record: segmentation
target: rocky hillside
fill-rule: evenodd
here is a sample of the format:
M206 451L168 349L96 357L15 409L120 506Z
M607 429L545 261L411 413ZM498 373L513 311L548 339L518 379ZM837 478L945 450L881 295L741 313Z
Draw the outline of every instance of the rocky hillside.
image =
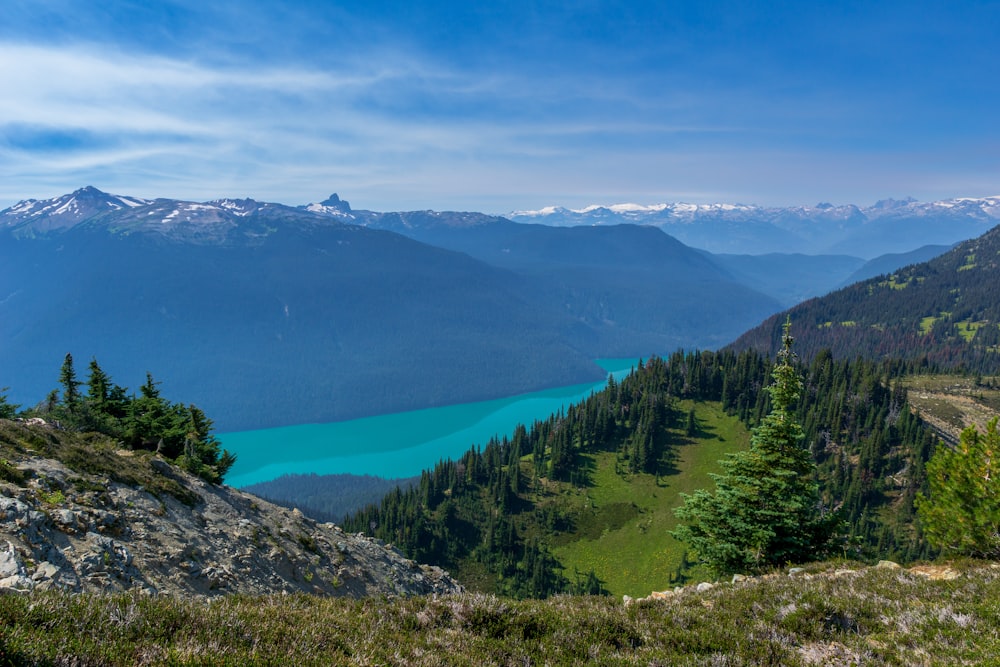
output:
M332 596L407 595L460 592L463 588L442 569L417 564L379 540L346 533L332 523L322 523L228 487L207 484L147 452L120 451L115 443L102 437L60 431L47 424L0 420L0 592L58 589L79 592L139 591L143 593L213 596L231 593L257 594L303 592Z

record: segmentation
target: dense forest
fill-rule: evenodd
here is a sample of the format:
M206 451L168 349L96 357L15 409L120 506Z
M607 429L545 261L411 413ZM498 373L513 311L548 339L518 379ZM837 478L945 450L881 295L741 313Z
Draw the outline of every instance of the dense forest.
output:
M809 300L784 313L772 316L759 326L742 335L731 347L738 350L751 347L767 354L774 354L780 347L781 326L789 313L796 324L796 347L802 357L808 359L827 348L838 358L902 359L929 368L963 369L971 373L994 374L1000 371L1000 226L977 238L961 243L945 254L930 261L905 267L893 273L857 283L822 297Z
M770 407L766 387L773 362L755 351L678 352L667 358L651 358L620 382L610 380L606 389L548 419L517 428L513 435L470 450L457 461L442 461L409 490L399 489L344 522L349 529L370 532L397 545L414 560L442 565L458 573L487 573L476 579L499 593L522 597L542 597L560 592L601 592L601 583L593 573L567 572L550 551L546 536L557 530L572 530L571 517L540 501L558 482L584 487L590 483L591 453L612 452L620 474L671 475L679 438L698 427L694 415L678 408L680 400L716 401L750 428L759 423ZM910 407L898 377L904 365L860 360L839 362L827 351L816 354L810 364L799 366L804 385L795 413L805 432L805 443L816 462L822 502L842 514L849 537L842 546L844 555L865 559L890 557L906 561L930 554L914 523L913 498L925 486L924 468L937 439Z

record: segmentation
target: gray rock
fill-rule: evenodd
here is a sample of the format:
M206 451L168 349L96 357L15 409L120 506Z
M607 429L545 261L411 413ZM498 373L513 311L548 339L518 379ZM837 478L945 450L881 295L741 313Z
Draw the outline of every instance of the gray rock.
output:
M35 572L32 574L31 579L37 582L43 580L54 579L58 577L61 569L50 562L44 561L37 566Z
M32 590L34 587L34 583L31 579L19 574L0 579L0 590L26 592Z
M23 567L19 561L13 549L13 546L8 542L9 549L0 552L0 579L4 579L10 577L15 576L23 572Z
M68 509L58 509L53 511L51 517L57 528L67 532L75 532L78 530L79 518L79 513L73 511Z
M6 550L0 549L0 585L7 590L60 588L76 591L108 592L130 590L150 594L213 596L234 593L257 595L296 591L335 596L448 594L463 590L444 570L413 563L396 548L366 537L349 534L334 524L317 522L298 513L228 487L209 485L158 459L152 465L199 498L193 508L166 494L155 497L145 490L69 469L57 461L34 457L18 462L39 479L63 480L78 476L90 484L61 486L66 498L57 509L46 505L32 492L14 498L0 495L0 543L9 542ZM96 484L108 490L100 494L75 490ZM23 563L37 562L29 577Z

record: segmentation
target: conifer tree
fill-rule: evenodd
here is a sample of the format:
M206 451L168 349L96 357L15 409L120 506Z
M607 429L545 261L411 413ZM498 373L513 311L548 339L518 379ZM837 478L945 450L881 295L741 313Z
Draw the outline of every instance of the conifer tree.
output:
M95 357L89 363L88 398L92 406L99 411L103 411L106 404L110 397L111 388L111 384L109 376L100 367Z
M19 406L8 402L6 393L10 388L4 387L0 389L0 418L5 419L12 419L16 414Z
M79 405L80 400L79 387L81 383L76 378L76 374L72 355L68 352L65 356L60 372L60 383L63 388L63 404L72 412L76 410Z
M793 413L803 385L794 366L790 322L786 322L778 362L772 373L773 383L768 388L772 409L752 432L750 449L732 455L721 463L725 473L713 476L717 487L714 494L704 489L685 497L685 504L675 512L684 524L671 534L687 543L700 560L719 573L758 571L788 562L802 562L821 557L828 551L839 524L838 516L821 511L815 465L807 449L802 446L803 432Z
M960 554L986 558L1000 558L1000 463L996 460L1000 454L1000 434L997 420L995 416L987 425L985 433L980 433L974 425L961 432L960 442L954 449L940 444L925 467L930 493L929 498L919 494L915 501L919 518L927 539L935 546L953 554Z

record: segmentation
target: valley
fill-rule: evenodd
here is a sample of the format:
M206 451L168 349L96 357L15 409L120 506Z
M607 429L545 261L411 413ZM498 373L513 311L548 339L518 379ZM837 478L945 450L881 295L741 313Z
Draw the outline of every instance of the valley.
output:
M409 412L387 414L357 420L218 434L222 443L239 457L227 478L228 485L242 487L297 473L370 475L386 478L404 478L418 475L444 458L458 458L471 446L488 442L492 438L512 435L516 426L543 420L606 386L606 379L599 382L552 389L488 401L460 404ZM620 380L637 363L637 359L602 359L596 361L610 376Z
M723 459L743 449L769 407L765 391L775 349L765 346L789 303L806 391L798 408L824 506L841 512L851 539L842 554L866 560L885 555L907 561L934 553L914 527L914 504L938 429L960 422L959 403L981 423L991 411L989 401L928 384L931 370L993 371L996 365L994 283L997 230L947 249L934 245L865 260L854 255L718 254L692 249L653 226L628 224L552 227L473 213L355 211L338 196L304 208L236 199L196 203L121 197L87 187L57 200L24 202L0 214L0 286L11 295L2 302L3 369L13 378L32 377L36 396L58 376L34 371L63 345L85 346L117 379L121 366L171 369L163 382L148 375L142 393L163 390L205 406L221 436L204 442L236 453L224 481L390 543L412 559L446 568L472 589L515 597L544 597L559 593L641 594L650 575L676 583L709 574L672 534L685 496L709 486ZM87 422L65 395L72 383L63 377L48 402L75 425ZM137 418L129 411L104 433L127 433ZM835 286L865 272L890 271L839 290ZM906 388L918 378L920 398L908 404ZM9 400L21 403L24 389L13 382ZM182 426L174 425L170 443L183 442ZM69 331L55 325L65 318L80 323ZM50 414L36 402L26 414Z
M0 23L0 494L0 666L518 666L877 667L1000 664L1000 90L1000 2L771 3L717 2L321 2L302 0L7 0Z

